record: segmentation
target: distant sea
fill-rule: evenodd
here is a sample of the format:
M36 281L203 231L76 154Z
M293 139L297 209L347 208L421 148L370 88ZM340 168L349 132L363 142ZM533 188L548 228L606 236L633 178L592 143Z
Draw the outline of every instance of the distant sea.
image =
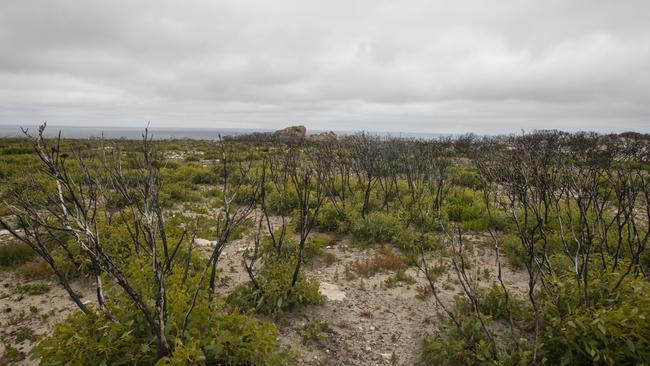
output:
M144 128L119 127L95 127L73 126L62 126L48 125L46 129L46 136L52 137L56 137L60 131L63 138L77 138L79 139L104 137L110 139L140 139L144 131ZM267 129L245 129L223 128L150 128L149 133L156 139L184 139L207 140L217 140L220 133L223 136L235 136L257 132L271 132L275 130ZM372 131L368 134L383 136L430 139L443 136L452 136L448 134L423 133L405 132L382 132ZM29 129L30 134L36 134L39 126L0 125L0 137L24 137L21 127ZM333 131L338 135L351 135L361 131ZM308 130L307 134L317 134L326 130Z

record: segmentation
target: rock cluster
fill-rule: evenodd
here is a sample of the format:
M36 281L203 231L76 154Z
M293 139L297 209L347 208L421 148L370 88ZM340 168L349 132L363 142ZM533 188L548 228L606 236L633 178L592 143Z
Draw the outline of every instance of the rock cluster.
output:
M272 137L283 140L295 140L304 139L306 136L306 127L302 125L298 125L296 126L292 126L276 131L272 133Z
M242 141L266 141L270 140L289 141L311 140L312 141L330 141L335 140L339 137L332 131L321 132L313 135L307 135L307 130L305 126L301 125L296 125L271 132L257 132L250 134L235 136L229 138Z

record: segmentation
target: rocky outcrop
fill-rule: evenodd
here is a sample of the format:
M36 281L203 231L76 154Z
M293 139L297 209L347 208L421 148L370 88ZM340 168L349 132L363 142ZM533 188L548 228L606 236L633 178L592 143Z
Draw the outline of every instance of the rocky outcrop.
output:
M338 136L332 131L321 132L313 135L307 135L306 127L302 125L297 125L270 132L261 132L229 137L232 139L242 141L269 141L273 140L282 141L298 141L302 140L321 141L330 141L337 140Z
M272 133L272 137L282 140L298 140L306 138L306 127L302 125L297 126L292 126L279 130Z
M332 131L326 131L328 132L323 132L309 136L309 140L310 139L314 141L329 141L336 140L337 138L337 134Z

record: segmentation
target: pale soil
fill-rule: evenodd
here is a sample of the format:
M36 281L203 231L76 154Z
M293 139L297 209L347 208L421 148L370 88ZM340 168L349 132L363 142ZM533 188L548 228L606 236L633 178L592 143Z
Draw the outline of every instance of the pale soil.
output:
M25 358L21 361L10 363L14 365L38 365L38 360L29 360L29 352L36 345L38 338L51 332L53 326L64 319L73 311L77 311L77 306L70 299L66 291L57 283L50 280L28 280L9 270L0 270L0 365L8 364L2 359L5 354L5 343L9 344L19 350ZM47 293L36 295L22 294L17 290L20 285L45 283L50 287ZM93 287L80 281L76 281L70 284L82 296L82 301L93 302ZM5 230L0 230L0 246L10 241L10 234ZM29 329L34 335L29 338L18 342L17 336Z
M326 296L325 304L312 306L288 314L286 320L277 322L281 335L280 342L300 353L299 363L307 365L379 365L390 364L395 358L400 365L416 365L424 337L435 333L440 311L432 296L423 300L416 298L418 286L427 287L426 280L415 268L410 268L405 272L415 278L417 283L413 285L398 283L395 288L387 288L384 281L393 273L380 273L368 278L357 275L354 279L346 278L346 264L349 268L353 262L372 258L377 249L361 249L351 246L348 238L334 242L325 251L335 254L337 261L329 266L319 258L305 268L305 275L321 282L321 293ZM498 279L496 260L489 236L467 235L465 240L474 244L474 255L470 256L473 270L478 272L479 286L488 286ZM220 292L227 293L235 286L248 280L248 276L241 265L241 257L243 250L253 244L248 239L241 239L226 248L221 257L225 274L231 278L226 285L222 285ZM316 319L327 322L329 326L329 339L319 344L303 344L299 331L305 324ZM461 295L462 291L452 271L441 276L438 282L440 297L446 306L453 306L455 295ZM514 271L503 265L503 277L509 289L515 293L523 295L527 288L527 275L520 271ZM484 278L484 268L489 268L489 278Z
M0 342L0 360L5 351L5 341L21 351L26 358L12 365L38 365L38 360L29 360L29 352L37 342L37 338L49 333L52 329L53 325L63 320L73 311L77 311L77 306L70 299L66 291L56 283L49 281L27 281L10 271L0 271L0 335L4 342ZM47 293L39 295L22 294L17 291L17 287L29 283L47 283L50 289ZM83 296L82 301L91 301L94 293L90 285L79 282L72 282L72 287ZM15 338L22 328L32 330L35 337L32 341L27 339L20 342ZM31 312L30 307L35 307L36 312Z

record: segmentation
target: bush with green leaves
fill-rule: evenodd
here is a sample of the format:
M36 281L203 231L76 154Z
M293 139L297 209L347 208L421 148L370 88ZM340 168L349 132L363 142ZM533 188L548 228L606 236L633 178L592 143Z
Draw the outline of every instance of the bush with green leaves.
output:
M490 365L523 366L529 363L532 353L525 338L515 338L504 335L493 335L496 340L494 350L488 336L483 328L479 319L473 312L469 303L465 298L460 298L452 310L458 325L449 319L440 322L439 331L435 336L429 336L424 339L420 358L420 362L425 365L463 366L468 365ZM490 330L492 320L489 315L484 315L483 319Z
M445 211L450 221L458 222L462 222L479 219L482 213L482 206L477 203L474 196L466 191L463 191L450 197L445 206Z
M521 240L518 236L514 235L507 234L502 236L503 252L510 265L515 268L519 269L524 268L527 258L527 253L525 248L521 242Z
M322 205L316 218L315 223L315 228L324 232L345 233L349 231L350 223L350 214L351 214L350 210L345 210L341 207L336 207L332 204L327 202Z
M355 238L368 242L379 243L393 243L398 241L403 229L403 221L397 217L384 212L375 211L368 214L365 219L360 219L353 223L352 233Z
M510 307L510 313L514 321L521 322L524 327L533 322L533 310L531 305L526 301L513 295L509 290L507 303L503 288L495 283L491 287L478 289L477 294L479 301L481 313L488 315L493 319L497 320L507 320L509 316L508 313L508 303Z
M172 183L164 186L162 190L160 195L161 200L161 204L165 207L171 207L174 203L196 202L200 201L200 197L195 191L195 187L190 183Z
M446 214L449 221L458 222L464 230L480 232L492 228L502 231L510 231L512 224L510 219L507 215L496 208L491 208L489 212L485 206L483 198L479 197L479 193L466 189L456 193L449 199L444 208Z
M55 327L52 335L41 341L33 350L32 357L39 358L42 365L61 365L65 364L84 365L118 365L122 364L139 365L291 365L293 356L277 343L278 334L273 324L259 322L254 318L226 309L219 297L210 301L206 290L201 290L195 307L188 319L187 325L183 331L183 323L187 308L198 282L198 276L194 275L187 282L183 282L180 275L170 276L167 284L169 293L174 295L168 297L168 340L173 351L172 355L158 360L156 352L156 340L142 316L133 310L129 299L112 286L107 289L111 297L110 310L118 321L112 321L103 315L76 312ZM153 295L152 281L143 275L131 272L137 286ZM134 263L130 271L137 271L138 265Z
M314 343L319 344L327 340L329 337L330 328L328 323L319 319L313 319L302 327L299 332L301 336L303 345L304 344Z
M251 282L239 286L228 296L227 301L230 305L243 310L253 310L259 313L280 317L287 311L308 305L319 304L323 302L323 298L319 291L319 282L312 279L305 279L301 274L293 288L291 284L295 264L293 260L266 261L256 280L256 283Z
M269 212L273 214L280 215L289 216L298 206L298 196L294 188L288 186L286 190L280 191L274 189L267 193L265 204Z
M476 190L480 189L483 185L480 175L474 170L470 170L466 168L452 170L451 175L451 182L456 186L465 187L470 188Z
M397 270L394 274L388 277L384 282L387 288L392 288L396 287L398 283L403 283L409 285L413 285L416 283L416 279L406 273L405 269L402 268Z
M25 263L35 258L37 253L27 244L13 241L9 241L8 243L2 244L0 246L0 267L15 267Z
M577 286L574 276L550 278L548 282L554 293L555 299L544 297L543 315L544 323L540 345L540 355L548 364L567 365L586 365L601 364L605 365L642 364L650 364L650 285L643 277L627 276L617 289L613 291L622 273L609 273L593 270L590 274L588 305L584 300L583 287Z
M39 295L47 293L51 290L48 284L44 283L31 283L29 284L19 285L16 290L20 293L30 295Z
M233 203L239 205L246 205L255 200L255 191L256 191L254 187L248 184L244 184L238 188L237 193L233 198Z
M515 342L504 338L498 351L498 358L494 358L490 342L477 317L469 314L456 313L457 319L461 326L460 328L450 321L443 322L437 335L426 337L423 342L420 362L424 365L464 366L469 365L526 365L529 352L517 353ZM519 340L519 349L525 349L525 340Z

